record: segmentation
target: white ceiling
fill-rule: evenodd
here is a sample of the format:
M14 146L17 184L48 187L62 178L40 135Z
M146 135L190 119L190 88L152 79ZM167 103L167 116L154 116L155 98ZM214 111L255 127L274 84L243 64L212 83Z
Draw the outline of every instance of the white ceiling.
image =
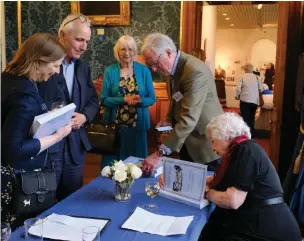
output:
M259 5L221 5L217 6L217 29L242 29L261 28L262 24L264 28L273 27L277 24L278 20L278 4L264 4L260 10L256 7ZM228 16L231 20L225 20ZM230 26L230 24L234 24L234 26ZM226 13L226 16L222 15Z

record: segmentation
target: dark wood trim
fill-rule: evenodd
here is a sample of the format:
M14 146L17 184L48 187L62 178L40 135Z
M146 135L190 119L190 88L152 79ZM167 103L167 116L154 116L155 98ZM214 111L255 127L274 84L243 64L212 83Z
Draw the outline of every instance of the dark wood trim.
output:
M277 169L284 175L286 167L290 161L292 156L293 148L289 148L296 141L296 137L294 135L296 128L292 123L295 115L294 104L294 99L295 83L298 65L298 58L300 51L300 36L301 10L301 2L289 2L283 1L279 3L279 15L277 41L276 66L274 100L274 108L272 112L271 126L270 157ZM280 171L281 167L283 167L284 171Z
M180 48L183 52L187 53L191 53L195 46L196 23L196 2L194 1L182 1L181 4L182 4L181 9L181 13L180 34Z

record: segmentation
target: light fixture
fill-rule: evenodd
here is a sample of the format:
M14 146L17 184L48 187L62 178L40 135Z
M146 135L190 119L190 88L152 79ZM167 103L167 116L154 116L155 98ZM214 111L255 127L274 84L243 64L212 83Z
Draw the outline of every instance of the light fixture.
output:
M230 18L225 18L226 20L230 20Z
M258 4L258 9L260 10L263 6L263 4Z
M234 25L235 24L231 24L229 25L233 27Z
M223 16L227 16L227 14L225 13L222 14Z

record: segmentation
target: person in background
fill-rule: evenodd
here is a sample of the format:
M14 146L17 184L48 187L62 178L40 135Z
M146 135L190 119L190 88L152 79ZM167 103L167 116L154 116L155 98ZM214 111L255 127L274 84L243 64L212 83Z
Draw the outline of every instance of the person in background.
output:
M272 91L272 86L274 82L274 78L275 72L274 65L273 63L269 63L266 68L265 77L264 83L268 85L270 91L271 89Z
M275 168L262 147L257 144L254 140L250 140L251 133L249 128L242 118L236 114L232 113L225 113L210 121L206 128L206 132L212 143L212 148L222 157L222 162L214 176L207 177L206 192L206 198L217 206L212 213L202 231L199 241L235 241L239 240L258 241L272 240L285 241L301 241L301 236L299 226L290 210L283 200L283 192L279 178Z
M259 93L263 93L263 87L260 76L253 74L253 65L249 63L244 66L244 70L245 74L244 74L239 82L238 86L236 90L236 99L240 99L240 111L242 116L244 120L250 128L253 139L255 135L255 116L257 108L259 104Z
M57 193L57 197L59 201L63 199L82 187L84 171L85 153L91 149L91 145L88 139L85 127L86 123L93 120L99 108L97 95L91 79L91 73L90 68L80 57L86 50L91 37L90 20L81 14L71 14L66 17L61 24L58 33L59 39L65 48L67 53L60 66L60 73L53 76L49 81L38 86L39 92L45 101L50 110L53 102L61 101L66 104L73 103L77 106L72 121L72 126L73 130L70 135L57 145L50 149L55 160L55 167L58 186Z
M210 141L206 139L205 128L210 119L224 112L219 102L213 77L209 67L200 60L192 56L177 50L173 41L166 35L158 33L154 33L145 38L142 49L142 53L145 58L147 64L152 70L160 73L165 76L170 77L170 81L167 82L168 91L168 95L171 99L171 105L166 119L159 122L156 126L173 126L173 130L164 139L164 141L158 150L144 160L142 168L145 175L151 175L153 171L161 161L164 155L169 155L173 152L179 153L182 160L199 162L208 165L210 170L214 170L219 162L218 157L211 147Z
M134 38L128 35L125 35L120 37L114 47L114 55L117 62L106 68L102 85L101 98L105 110L103 116L103 120L107 123L117 123L119 127L118 135L119 137L119 160L123 160L130 156L134 156L144 158L148 156L147 132L150 127L150 117L148 107L153 105L156 100L153 83L150 70L145 66L133 60L137 55L137 47ZM104 166L110 162L114 161L117 157L105 157L102 162Z
M46 81L54 74L59 72L60 65L65 55L65 49L52 35L45 33L37 33L26 40L15 54L12 60L1 75L1 141L1 222L9 222L13 230L18 226L23 225L23 221L29 217L21 216L11 210L12 200L12 185L14 182L15 171L22 169L28 171L44 167L47 151L39 152L59 141L69 134L72 128L70 124L58 130L54 134L36 139L29 135L35 116L48 112L46 106L39 94L36 85L37 83ZM47 166L51 167L50 160L48 160Z
M198 59L199 59L204 62L206 61L206 56L205 51L199 48L194 48L191 53L191 55L197 58Z

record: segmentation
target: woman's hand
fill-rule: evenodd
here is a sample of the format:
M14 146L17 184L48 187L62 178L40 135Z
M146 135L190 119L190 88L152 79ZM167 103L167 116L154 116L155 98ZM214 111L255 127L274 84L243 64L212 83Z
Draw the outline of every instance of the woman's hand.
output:
M127 105L131 105L133 106L138 104L141 103L141 99L140 95L134 95L130 96L125 96L124 99L125 103L129 104Z
M60 140L62 139L68 135L69 135L72 129L72 122L70 122L70 123L63 127L57 130L55 134L56 135L58 136Z

